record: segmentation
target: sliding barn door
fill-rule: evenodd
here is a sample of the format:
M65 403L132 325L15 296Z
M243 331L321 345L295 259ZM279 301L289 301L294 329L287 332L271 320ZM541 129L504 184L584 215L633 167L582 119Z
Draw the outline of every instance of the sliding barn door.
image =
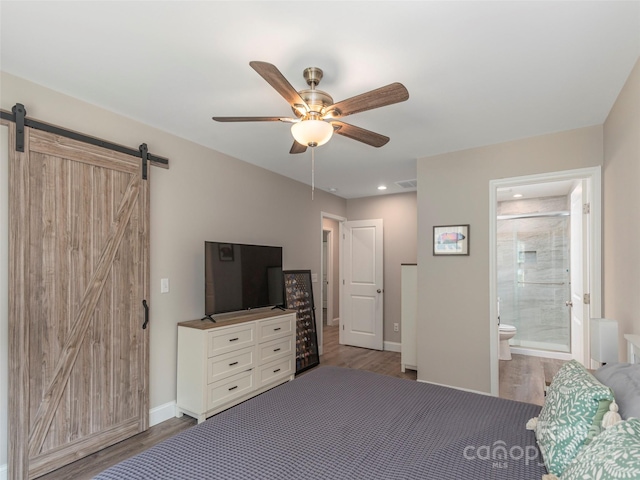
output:
M142 328L145 316L142 302L148 296L148 218L149 200L148 181L142 180L140 159L25 127L25 153L15 152L15 124L10 124L10 194L9 389L9 474L11 479L34 478L142 431L148 428L148 330Z

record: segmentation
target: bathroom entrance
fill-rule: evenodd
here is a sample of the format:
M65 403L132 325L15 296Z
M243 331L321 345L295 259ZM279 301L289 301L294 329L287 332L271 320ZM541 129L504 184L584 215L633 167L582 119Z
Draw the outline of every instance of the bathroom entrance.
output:
M492 348L492 382L497 379L499 370L498 359L507 360L514 354L521 362L524 356L563 360L575 359L590 367L588 319L600 316L600 167L595 168L491 181L492 224L490 228Z
M569 193L573 186L571 181L498 189L497 241L498 311L502 331L507 324L513 326L516 333L510 340L511 353L532 354L547 352L571 354L571 314L567 303L570 299L570 226ZM540 196L546 193L551 196Z

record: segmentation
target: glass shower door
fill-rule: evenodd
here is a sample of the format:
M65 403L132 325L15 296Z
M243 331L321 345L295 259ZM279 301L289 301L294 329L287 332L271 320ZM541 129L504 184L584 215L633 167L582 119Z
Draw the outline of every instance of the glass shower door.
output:
M514 325L518 332L511 342L512 346L569 353L571 349L570 312L564 301L570 298L569 267L569 216L525 216L498 220L498 295L500 299L500 311L501 323Z

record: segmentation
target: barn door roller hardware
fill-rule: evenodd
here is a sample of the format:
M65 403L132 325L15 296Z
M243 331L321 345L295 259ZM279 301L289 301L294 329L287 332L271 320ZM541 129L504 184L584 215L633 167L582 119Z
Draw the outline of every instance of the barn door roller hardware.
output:
M12 109L14 116L14 120L16 124L16 150L20 152L24 152L24 131L26 111L22 104L16 104Z
M142 179L146 180L148 175L147 172L149 156L147 144L145 143L144 143L140 145L139 149L141 160L141 169L142 167L141 173Z
M149 162L154 166L169 169L169 160L149 153L148 148L146 143L141 144L138 150L133 149L110 142L35 120L26 118L26 110L23 104L17 103L12 109L11 113L0 109L0 118L16 123L16 150L20 152L24 152L25 143L24 138L24 127L29 127L65 137L125 154L141 158L143 179L147 179L147 163Z

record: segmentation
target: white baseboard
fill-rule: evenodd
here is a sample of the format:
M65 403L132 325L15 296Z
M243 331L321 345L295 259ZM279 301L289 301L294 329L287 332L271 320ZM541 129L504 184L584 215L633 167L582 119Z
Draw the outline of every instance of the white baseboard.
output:
M339 325L340 321L340 319L341 318L337 317L333 319L330 319L327 321L327 325L330 326L335 326Z
M176 401L172 401L151 409L150 408L149 415L149 426L153 426L158 424L171 418L175 417L175 413ZM2 480L1 476L0 480Z
M401 353L401 343L398 342L384 341L384 349L385 351L389 351Z
M7 480L7 464L3 464L5 465L0 465L0 480Z
M442 384L418 379L418 382L430 384L445 387L452 388L458 390L479 394L487 396L496 396L488 392L478 391L476 390L459 387L451 385Z

